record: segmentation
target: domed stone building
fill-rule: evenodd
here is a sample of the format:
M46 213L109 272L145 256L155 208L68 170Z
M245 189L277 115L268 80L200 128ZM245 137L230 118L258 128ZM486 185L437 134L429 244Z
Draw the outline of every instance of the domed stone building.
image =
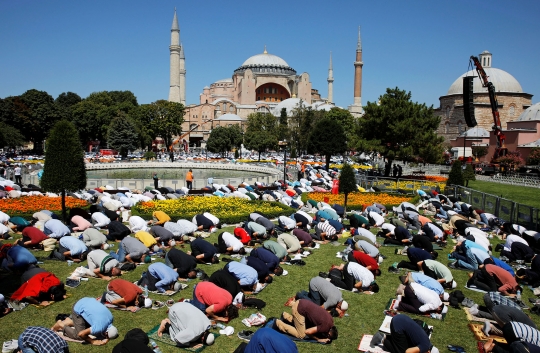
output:
M490 81L494 84L498 102L498 107L502 128L505 129L508 122L516 120L525 110L531 106L532 95L524 92L519 82L509 73L500 69L492 67L492 53L485 51L479 55L479 59ZM471 70L460 76L450 87L446 95L439 98L440 102L440 107L435 110L435 114L441 117L441 121L438 131L440 135L445 137L446 141L453 140L468 129L463 113L463 77L467 76L478 76L476 70ZM481 78L477 77L473 81L473 89L475 117L479 127L491 132L493 124L493 117L488 94L487 88L482 86Z

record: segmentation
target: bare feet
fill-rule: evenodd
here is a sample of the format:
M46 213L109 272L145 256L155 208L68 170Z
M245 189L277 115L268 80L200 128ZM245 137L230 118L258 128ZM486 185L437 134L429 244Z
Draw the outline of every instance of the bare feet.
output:
M493 349L495 345L493 339L490 339L484 343L484 352L486 353L490 353Z

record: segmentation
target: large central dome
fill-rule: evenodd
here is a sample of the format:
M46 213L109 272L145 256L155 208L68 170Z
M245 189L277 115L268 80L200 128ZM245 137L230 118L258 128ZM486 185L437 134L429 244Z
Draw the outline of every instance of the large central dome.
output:
M251 57L246 60L241 66L260 66L265 65L270 66L274 66L289 67L286 61L279 57L278 56L266 53L261 53L263 54L258 54Z
M263 53L252 56L245 61L239 68L235 70L235 73L242 73L246 70L249 69L258 74L292 75L296 75L296 71L288 65L288 63L280 57L272 54L267 53L266 48Z

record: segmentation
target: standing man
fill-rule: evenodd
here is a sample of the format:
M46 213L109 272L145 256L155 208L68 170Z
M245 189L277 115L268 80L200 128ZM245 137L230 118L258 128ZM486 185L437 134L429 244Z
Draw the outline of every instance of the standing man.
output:
M159 179L157 173L155 173L153 174L154 188L157 189L158 189L158 183Z
M15 183L18 184L20 186L22 186L22 184L21 169L20 164L17 164L15 168L14 167Z
M192 170L190 168L186 175L186 187L190 190L192 190L193 176Z

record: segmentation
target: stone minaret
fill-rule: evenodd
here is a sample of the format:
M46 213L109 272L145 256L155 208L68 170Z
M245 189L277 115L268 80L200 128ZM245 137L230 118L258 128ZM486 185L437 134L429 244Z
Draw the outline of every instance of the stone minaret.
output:
M362 69L363 65L362 58L362 47L361 43L360 26L359 28L358 35L358 39L356 53L356 60L354 63L355 70L354 85L354 102L350 107L349 105L349 110L353 116L358 117L363 115L362 101L361 97L362 89Z
M185 107L186 103L186 78L185 61L185 57L184 53L183 44L181 44L180 47L180 57L179 55L180 61L179 65L180 85L180 101Z
M176 8L175 9L174 16L171 29L171 35L170 56L170 82L169 101L180 103L181 102L180 71L180 55L181 51L180 40L180 32L177 19Z
M330 51L330 58L328 74L327 83L328 81L328 103L333 103L333 83L334 79L333 77L333 73L332 56Z

